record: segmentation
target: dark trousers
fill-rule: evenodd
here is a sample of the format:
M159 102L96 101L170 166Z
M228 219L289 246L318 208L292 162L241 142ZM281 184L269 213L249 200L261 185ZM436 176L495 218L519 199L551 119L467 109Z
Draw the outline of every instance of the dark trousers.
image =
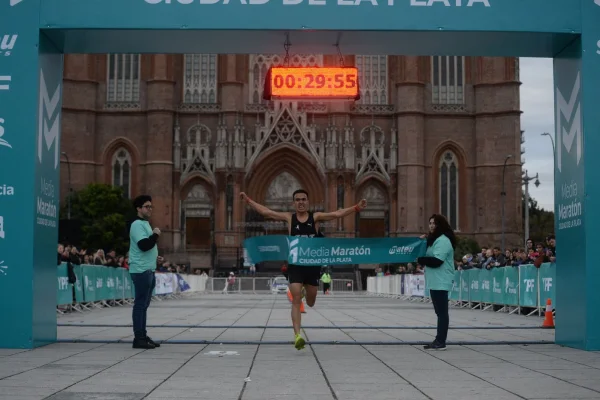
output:
M330 286L330 283L323 283L323 294L326 294L327 290L329 290Z
M448 302L449 300L448 295L449 295L448 291L442 290L430 290L430 295L434 308L435 312L437 316L437 333L436 340L441 344L445 344L447 338L449 326L449 321Z
M132 313L133 331L136 339L141 339L147 336L146 326L147 310L150 304L153 290L156 284L155 274L153 270L148 270L142 273L130 273L134 287L135 293L134 305Z

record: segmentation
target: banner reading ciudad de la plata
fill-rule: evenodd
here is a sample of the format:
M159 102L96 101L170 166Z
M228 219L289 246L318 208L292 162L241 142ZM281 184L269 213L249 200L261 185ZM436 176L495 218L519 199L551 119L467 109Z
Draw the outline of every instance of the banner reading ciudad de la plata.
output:
M403 263L414 262L419 257L424 255L426 250L426 240L413 237L389 238L309 238L278 235L266 235L249 238L244 241L244 246L252 263L258 263L268 261L286 261L291 264L311 266L386 263Z

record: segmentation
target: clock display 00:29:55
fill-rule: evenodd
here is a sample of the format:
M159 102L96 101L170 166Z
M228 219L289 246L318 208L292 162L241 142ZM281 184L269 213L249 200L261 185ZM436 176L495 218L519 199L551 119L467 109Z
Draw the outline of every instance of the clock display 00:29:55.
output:
M335 89L348 88L348 89L356 87L357 82L357 78L355 74L336 74L332 77L324 74L309 74L307 73L302 76L298 76L291 74L281 75L283 74L277 74L273 76L273 86L279 89L285 87L289 89L298 89L302 88L311 89L320 89L324 88Z

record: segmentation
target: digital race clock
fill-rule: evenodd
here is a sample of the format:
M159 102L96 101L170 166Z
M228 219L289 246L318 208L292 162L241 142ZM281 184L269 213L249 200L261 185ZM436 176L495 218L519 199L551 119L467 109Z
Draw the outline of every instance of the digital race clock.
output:
M276 99L285 99L356 100L360 99L358 80L358 70L354 67L271 67L266 75L263 98L267 100Z

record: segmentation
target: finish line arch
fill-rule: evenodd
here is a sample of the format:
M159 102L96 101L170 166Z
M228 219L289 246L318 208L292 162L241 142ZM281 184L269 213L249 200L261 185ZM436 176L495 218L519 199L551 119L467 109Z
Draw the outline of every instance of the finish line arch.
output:
M600 302L600 273L595 246L600 240L600 182L595 171L600 171L600 159L593 152L600 147L600 0L392 0L0 0L0 184L14 187L12 194L0 197L0 315L5 328L0 337L0 348L30 348L56 342L56 257L59 199L60 119L64 53L277 53L289 36L293 53L333 54L337 42L345 54L380 54L553 57L556 125L555 180L555 214L558 218L556 235L561 251L557 264L557 299L560 321L556 329L556 343L589 350L600 350L600 319L595 318Z

